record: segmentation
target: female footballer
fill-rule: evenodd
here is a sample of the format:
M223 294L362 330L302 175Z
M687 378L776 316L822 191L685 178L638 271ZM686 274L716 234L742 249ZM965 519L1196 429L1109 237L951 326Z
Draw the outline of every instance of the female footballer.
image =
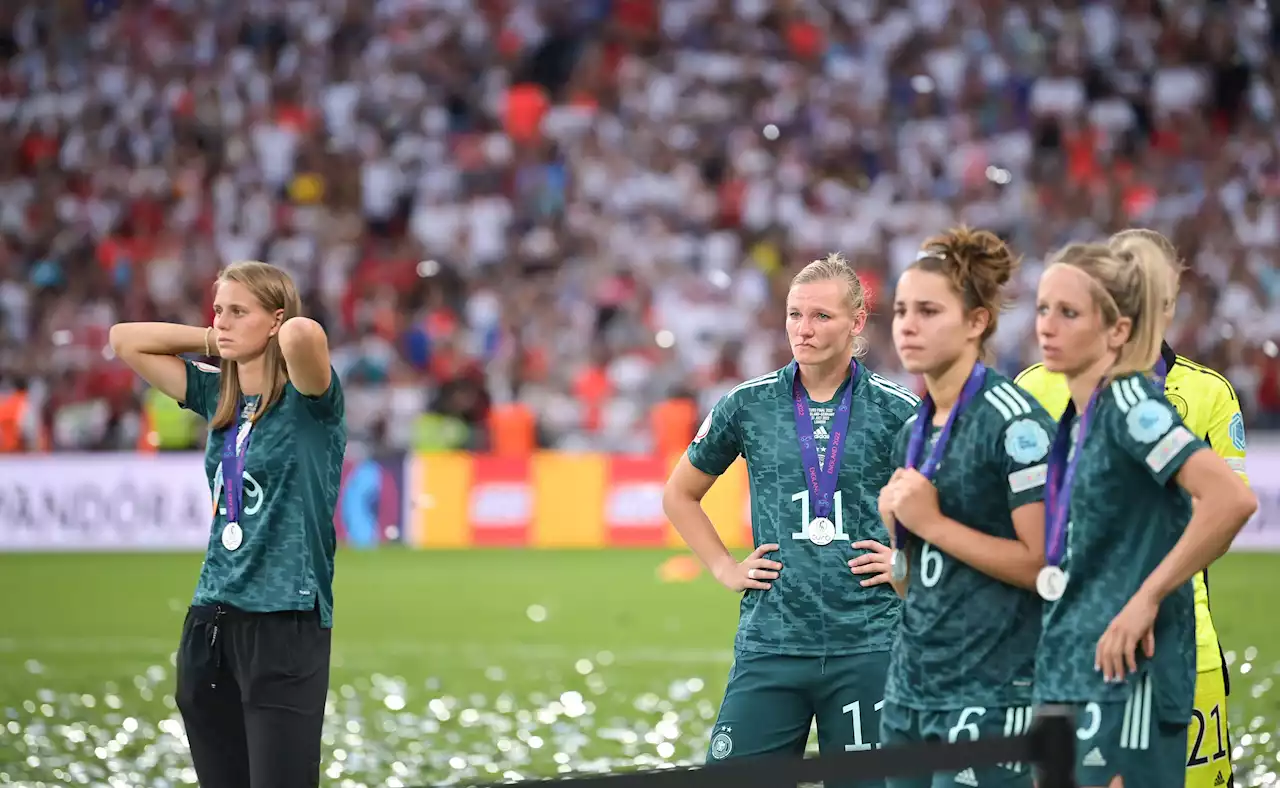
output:
M1174 291L1161 248L1145 238L1131 238L1121 247L1074 243L1057 254L1041 278L1037 302L1037 335L1047 370L1065 375L1070 397L1050 450L1046 496L1046 564L1036 584L1046 601L1036 665L1035 696L1037 703L1070 703L1079 708L1079 783L1091 787L1163 788L1184 783L1187 722L1191 718L1196 670L1192 578L1227 550L1233 538L1256 509L1256 497L1222 459L1187 427L1147 375L1160 357L1165 313Z
M856 359L865 343L860 335L867 317L860 279L841 257L833 255L809 264L794 278L787 297L786 332L795 359L785 367L740 384L719 400L670 476L664 494L664 512L687 543L720 582L742 596L733 663L719 717L712 732L708 761L781 752L802 753L815 716L822 752L868 749L876 745L889 650L897 627L900 602L889 583L889 549L875 540L884 532L876 514L876 498L893 471L888 459L896 434L919 402L912 393L874 373ZM751 493L751 520L756 549L740 563L728 552L699 502L738 456L745 458ZM849 578L850 567L865 580Z
M1196 697L1188 732L1186 788L1223 788L1233 781L1226 705L1230 687L1228 673L1210 611L1208 568L1194 578L1197 651ZM1205 441L1248 484L1245 466L1246 433L1238 399L1232 386L1221 374L1175 353L1167 342L1162 342L1160 355L1150 375L1189 430ZM1182 265L1172 244L1162 234L1146 229L1129 229L1114 235L1108 244L1119 251L1136 242L1147 240L1159 248L1171 278L1172 295L1164 311L1163 335L1174 318ZM1069 395L1064 376L1048 371L1043 364L1036 364L1021 373L1014 381L1038 400L1056 419L1064 411Z
M896 581L905 596L901 628L892 652L880 738L886 745L1023 734L1030 726L1035 653L1040 630L1041 601L1032 589L1043 562L1045 464L1055 423L1043 408L983 362L986 341L995 333L1004 286L1018 266L1012 252L994 233L958 228L925 242L917 260L900 277L894 301L893 340L905 370L923 376L928 391L916 414L900 432L894 454L895 475L881 493L879 504L900 560ZM1032 787L1030 765L1009 764L916 778L889 778L889 788L959 788L972 785Z
M318 785L322 727L329 680L335 539L333 522L346 443L343 390L330 364L326 335L318 324L300 315L300 299L290 278L278 268L259 262L242 262L227 267L217 279L213 324L205 328L152 322L114 325L109 338L116 353L146 381L210 421L205 466L214 501L210 541L178 649L176 699L189 740L198 781L204 788L299 788ZM220 369L192 363L178 354L201 353L220 356Z

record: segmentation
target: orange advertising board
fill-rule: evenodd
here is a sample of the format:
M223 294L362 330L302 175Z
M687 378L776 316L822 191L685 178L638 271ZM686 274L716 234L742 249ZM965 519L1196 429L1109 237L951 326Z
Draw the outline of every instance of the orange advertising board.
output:
M417 454L408 459L405 477L406 541L412 546L429 549L475 547L584 548L619 547L673 547L684 544L662 512L663 485L676 458L549 452L537 452L525 459L456 452ZM738 548L751 545L744 463L740 460L720 478L702 504L728 546Z

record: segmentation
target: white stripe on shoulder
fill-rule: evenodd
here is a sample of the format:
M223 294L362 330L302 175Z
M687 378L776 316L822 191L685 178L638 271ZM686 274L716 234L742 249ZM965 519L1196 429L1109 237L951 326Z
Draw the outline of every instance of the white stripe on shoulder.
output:
M1127 390L1125 385L1128 381L1122 380L1111 383L1109 388L1118 407L1122 412L1127 413L1132 406L1136 404Z
M915 393L908 388L877 373L871 372L868 379L881 383L882 387L895 388L900 392L911 397L916 397Z
M1031 414L1032 408L1028 401L1021 391L1015 386L1007 382L1001 382L996 388L1005 397L1017 406L1019 413L1024 414Z
M994 389L984 392L984 398L994 407L998 410L1006 421L1012 420L1014 414L1007 404L996 394Z
M918 405L920 401L915 395L895 385L886 385L872 377L868 379L868 383L883 391L904 401L913 406Z
M1142 380L1136 376L1128 379L1129 389L1134 398L1135 403L1149 398L1146 389L1142 384Z
M1007 407L1007 411L1002 410L1002 415L1006 415L1006 420L1022 415L1030 414L1031 410L1025 399L1019 396L1006 384L1002 383L990 389L989 393L1000 400Z
M729 391L728 394L733 394L739 391L776 382L779 373L775 372L766 375L751 379L739 384Z
M213 374L219 374L220 369L204 362L193 362L193 365L202 372Z

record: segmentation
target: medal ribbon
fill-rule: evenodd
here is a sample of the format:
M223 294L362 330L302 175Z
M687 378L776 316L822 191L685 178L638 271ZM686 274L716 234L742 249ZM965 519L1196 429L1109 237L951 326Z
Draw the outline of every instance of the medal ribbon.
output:
M243 494L243 480L242 475L251 437L253 422L250 420L241 425L238 420L235 427L228 427L225 433L222 455L223 486L225 493L227 523L238 523ZM241 408L242 412L248 408Z
M1157 360L1153 374L1154 381L1158 389L1163 393L1165 389L1166 380L1168 372L1168 365L1162 355Z
M1046 565L1059 567L1065 555L1066 541L1066 527L1070 517L1070 505L1073 481L1099 394L1099 390L1095 389L1080 420L1074 456L1071 452L1071 426L1076 410L1074 402L1069 401L1057 428L1048 459L1045 495L1046 510L1045 525L1045 551Z
M853 391L857 384L860 368L855 358L850 365L850 379L838 405L829 439L825 463L820 463L816 447L813 423L807 401L807 394L800 379L798 364L793 361L793 383L792 388L795 422L802 460L804 464L806 481L817 517L829 518L833 509L833 498L836 488L843 447L848 427Z
M927 392L917 410L917 417L911 428L905 457L906 467L919 470L922 475L932 481L944 454L952 431L958 417L978 394L985 382L986 366L979 360L972 369L927 458L921 463L925 443L935 410L935 403ZM900 523L895 521L895 549L905 549L910 532Z

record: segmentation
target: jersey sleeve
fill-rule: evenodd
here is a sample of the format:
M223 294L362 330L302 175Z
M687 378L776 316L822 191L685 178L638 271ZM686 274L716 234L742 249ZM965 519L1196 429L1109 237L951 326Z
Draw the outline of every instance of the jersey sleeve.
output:
M724 473L741 454L742 444L735 420L736 406L729 393L720 399L702 423L687 450L689 461L697 469L711 476L718 476Z
M1246 451L1247 443L1244 423L1238 400L1229 383L1223 382L1216 386L1210 401L1206 437L1211 448L1225 460L1230 468L1248 484L1248 478L1246 468ZM1217 379L1209 378L1218 384Z
M331 367L331 379L328 389L320 395L312 397L297 391L297 395L308 413L319 422L328 423L344 420L345 414L345 402L344 395L337 371Z
M219 368L202 363L194 362L184 358L183 362L186 368L186 393L180 406L201 416L207 420L211 420L217 408L221 381Z
M1208 445L1187 428L1175 410L1144 375L1132 375L1109 384L1104 396L1113 399L1107 409L1109 430L1116 445L1137 462L1161 485L1167 484L1177 473L1189 457Z
M906 449L909 442L911 430L918 414L913 414L906 419L899 429L894 440L890 458L891 467L895 470L905 467L905 461Z
M998 453L998 459L1005 482L1009 511L1013 511L1022 506L1043 501L1047 476L1047 459L1057 425L1045 410L1036 407L1031 414L1004 423L998 437L993 443Z

